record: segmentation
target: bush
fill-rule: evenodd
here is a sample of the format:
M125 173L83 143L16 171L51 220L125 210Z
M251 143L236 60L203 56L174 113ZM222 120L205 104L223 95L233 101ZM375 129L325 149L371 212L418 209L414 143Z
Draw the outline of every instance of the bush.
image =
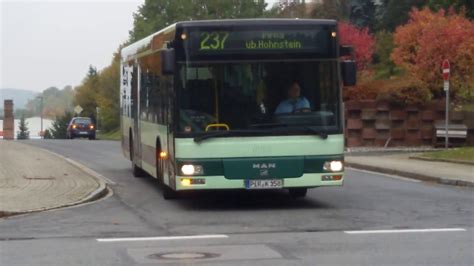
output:
M384 99L388 100L391 104L400 106L413 105L422 105L426 103L431 100L432 96L430 90L419 81L413 78L408 76L404 76L388 80L380 93L377 98L379 100Z
M44 139L52 139L53 137L50 131L51 130L46 129L44 132Z
M426 87L418 80L408 75L385 80L374 80L372 79L362 80L357 86L344 88L343 95L344 101L357 100L386 100L394 105L402 106L415 104L422 105L428 102L432 97L430 90Z
M64 116L58 117L53 121L51 130L51 134L54 139L66 139L67 137L66 132L67 134L67 128L69 123L73 116L71 112L66 112Z

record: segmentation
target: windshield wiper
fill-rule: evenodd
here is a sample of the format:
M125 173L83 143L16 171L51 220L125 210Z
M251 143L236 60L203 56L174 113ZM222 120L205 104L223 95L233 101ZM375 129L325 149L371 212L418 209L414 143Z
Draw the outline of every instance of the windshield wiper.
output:
M248 127L253 128L264 128L279 127L283 126L285 127L290 125L283 123L260 123L258 124L253 124Z
M319 131L315 129L310 126L300 125L293 125L282 123L263 123L261 124L254 124L250 125L250 127L257 128L266 128L281 127L285 130L294 129L300 129L302 128L306 130L316 134L322 138L323 139L327 139L328 135L327 133L323 131Z
M262 131L258 130L234 130L226 131L228 130L224 131L209 132L206 134L199 136L194 137L194 142L198 143L204 140L211 138L223 136L233 133L232 134L242 135L256 133L262 133Z
M305 126L304 128L309 131L311 131L311 132L316 134L323 139L327 139L328 137L328 136L327 132L323 131L319 131L309 126Z

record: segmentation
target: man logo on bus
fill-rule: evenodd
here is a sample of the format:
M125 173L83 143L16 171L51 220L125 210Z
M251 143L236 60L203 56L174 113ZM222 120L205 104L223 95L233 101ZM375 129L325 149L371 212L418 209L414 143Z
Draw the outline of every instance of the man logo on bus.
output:
M253 169L274 169L276 168L276 164L274 163L254 163L253 165Z

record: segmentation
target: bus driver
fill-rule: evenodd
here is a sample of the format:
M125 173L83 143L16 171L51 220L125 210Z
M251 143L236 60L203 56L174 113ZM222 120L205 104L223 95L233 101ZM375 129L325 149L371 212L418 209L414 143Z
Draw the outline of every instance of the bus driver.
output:
M278 115L279 114L290 114L296 112L310 112L310 105L308 100L304 96L300 96L301 89L297 81L294 81L291 85L288 90L288 99L282 101L277 107L274 113Z

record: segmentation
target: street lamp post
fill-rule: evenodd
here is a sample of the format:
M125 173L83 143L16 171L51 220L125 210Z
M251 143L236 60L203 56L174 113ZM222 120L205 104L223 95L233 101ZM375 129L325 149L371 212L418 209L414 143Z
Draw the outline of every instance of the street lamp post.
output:
M43 96L36 96L41 100L40 111L40 116L41 120L40 118L41 123L40 130L40 138L43 139L44 139L43 126Z

